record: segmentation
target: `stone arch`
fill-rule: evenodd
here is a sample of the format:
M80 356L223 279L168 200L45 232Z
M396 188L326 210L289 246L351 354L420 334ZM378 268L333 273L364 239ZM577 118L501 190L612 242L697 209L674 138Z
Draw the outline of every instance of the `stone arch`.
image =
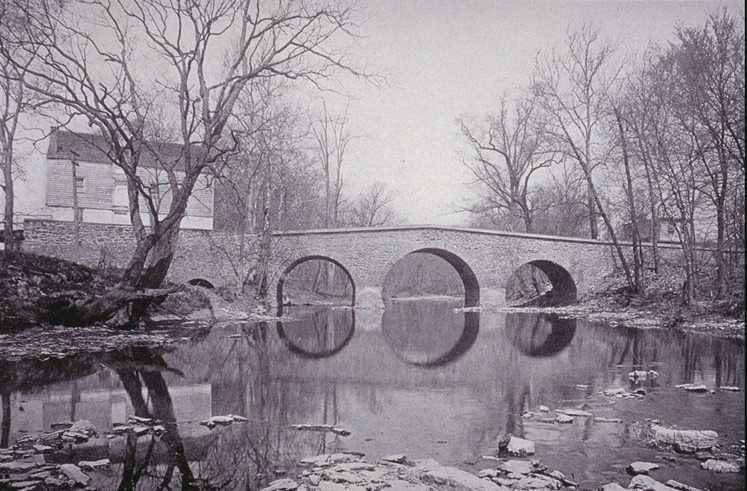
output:
M338 261L330 257L323 255L305 255L293 261L283 269L282 273L279 275L276 286L276 298L278 315L282 315L283 311L283 288L286 278L295 267L304 262L315 260L320 260L330 262L339 267L346 275L351 286L351 306L355 306L356 292L356 285L351 274L347 268Z
M514 272L520 267L526 264L534 266L544 273L549 280L552 286L552 290L549 297L542 299L542 305L552 305L557 306L575 304L577 300L577 286L571 274L566 268L555 262L548 260L541 259L537 260L532 260L519 266L512 271L503 287L507 290Z
M464 303L465 307L474 307L479 305L480 299L480 289L476 274L465 260L456 254L447 250L439 248L428 247L415 250L409 252L400 257L397 261L401 260L410 254L417 253L426 253L434 255L443 259L451 265L457 273L462 281L464 288ZM387 275L394 266L395 262L386 273ZM381 283L383 289L386 274Z
M198 286L204 288L210 289L214 289L215 288L212 282L209 281L203 278L193 278L189 280L188 279L187 284L194 286Z

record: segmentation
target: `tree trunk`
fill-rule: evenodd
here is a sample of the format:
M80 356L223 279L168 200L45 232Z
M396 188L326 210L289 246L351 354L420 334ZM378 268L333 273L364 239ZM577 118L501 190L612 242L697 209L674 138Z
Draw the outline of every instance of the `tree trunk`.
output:
M593 186L590 175L588 175L587 180L587 204L589 215L589 224L590 238L594 239L598 238L597 210L596 210Z
M14 251L17 247L13 230L14 206L14 188L12 168L12 149L6 149L3 156L3 171L5 200L4 217L4 229L3 234L4 246L6 251Z
M641 275L642 262L640 237L638 225L637 214L633 192L633 185L631 175L627 143L622 116L618 107L613 104L613 111L614 111L619 133L624 169L625 169L626 181L625 189L629 214L631 223L633 255L633 284L629 285L634 293L640 294L642 290Z

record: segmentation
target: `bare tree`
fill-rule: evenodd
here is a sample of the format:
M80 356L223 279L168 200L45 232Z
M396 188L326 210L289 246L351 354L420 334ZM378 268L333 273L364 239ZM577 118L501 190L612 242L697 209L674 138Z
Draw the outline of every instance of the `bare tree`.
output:
M21 45L21 50L40 53L27 71L26 87L55 102L62 113L61 123L82 118L99 131L107 143L103 149L112 163L124 171L127 181L130 217L137 245L115 295L72 306L81 313L75 323L86 324L110 316L113 308L130 300L123 291L135 288L159 288L173 259L180 224L195 186L207 168L237 148L236 134L226 130L237 99L250 81L268 77L284 77L291 80L304 79L318 84L339 68L356 73L347 63L343 53L335 52L330 41L339 35L348 35L352 12L348 6L336 3L281 1L269 4L255 0L209 0L184 4L145 0L139 2L91 0L69 2L61 13L53 12L44 5L27 14L30 22L27 28L41 34L32 46ZM169 208L163 217L138 170L143 158L156 158L167 179L172 196ZM180 148L177 157L166 161L157 158L162 153L151 137L155 135L170 135ZM159 104L173 108L173 121L154 120ZM2 39L0 53L9 57L15 44ZM221 50L225 60L223 70L213 64ZM141 198L149 218L147 226L141 217ZM12 0L28 11L27 2ZM141 67L159 65L157 72ZM227 49L225 41L239 39ZM168 131L155 131L167 123Z
M727 285L726 256L727 217L728 196L733 179L741 179L744 174L744 107L745 103L744 80L744 31L739 28L736 20L724 10L717 14L712 14L704 25L690 28L679 28L676 32L678 43L672 46L669 53L674 64L677 84L677 98L673 107L679 123L695 146L704 181L701 190L710 200L715 208L717 233L716 245L717 290L719 295L725 294Z
M471 159L462 161L468 167L479 183L487 189L487 193L483 195L478 206L484 212L489 206L495 214L505 212L509 218L508 225L509 230L513 229L511 218L520 218L523 223L523 232L533 232L532 214L533 212L529 198L530 184L537 171L550 166L557 158L556 152L548 146L546 122L540 113L541 109L536 98L531 96L520 98L515 104L513 109L505 96L500 99L500 106L497 113L488 117L486 122L487 128L481 131L470 129L465 120L460 121L461 130L470 145L473 155Z
M610 97L620 69L612 63L613 47L600 38L599 29L584 24L579 30L570 32L567 41L567 52L563 55L556 53L538 59L532 86L535 94L552 121L550 132L571 159L575 161L585 177L588 189L589 229L591 238L598 238L597 214L601 217L612 241L625 274L628 285L633 287L634 283L625 255L619 243L612 223L606 211L593 175L594 170L606 162L614 147L606 133L605 123L610 115Z
M311 130L323 175L325 190L325 198L324 214L322 218L324 228L338 225L338 216L342 205L344 178L343 166L345 162L345 155L353 138L348 128L347 106L343 113L338 115L332 114L328 111L326 101L322 101L322 114L311 124Z
M19 122L22 116L31 111L37 102L25 87L24 81L28 67L34 60L36 53L34 49L24 50L16 43L7 54L0 53L0 164L2 168L3 179L1 187L4 193L4 219L3 240L7 251L15 250L17 246L13 230L14 210L14 173L16 165L16 147ZM19 41L28 44L33 41L20 34L25 23L24 12L12 3L4 3L0 8L0 38L6 41L15 38ZM28 31L26 35L32 35L34 31Z
M381 182L375 182L362 192L349 212L350 216L346 223L349 225L361 227L373 227L393 224L396 220L396 214L394 210L391 206L395 196L387 187L385 183Z

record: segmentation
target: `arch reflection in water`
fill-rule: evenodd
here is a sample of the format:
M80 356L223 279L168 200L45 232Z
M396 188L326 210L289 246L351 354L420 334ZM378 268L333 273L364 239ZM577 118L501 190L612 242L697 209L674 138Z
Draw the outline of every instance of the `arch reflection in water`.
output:
M533 357L548 357L556 355L564 350L570 343L574 337L577 323L576 319L561 318L556 314L532 313L510 313L506 315L505 333L511 343L525 355Z
M389 304L383 315L382 322L383 336L389 346L398 357L409 364L427 367L441 366L456 360L469 350L476 340L479 329L479 313L458 311L453 310L461 306L461 302L452 302L419 300L417 301L396 301Z
M278 334L292 352L307 358L323 358L331 356L343 349L353 337L355 326L355 314L353 309L344 307L318 306L314 307L302 307L288 309L287 314L294 320L278 321L277 326Z

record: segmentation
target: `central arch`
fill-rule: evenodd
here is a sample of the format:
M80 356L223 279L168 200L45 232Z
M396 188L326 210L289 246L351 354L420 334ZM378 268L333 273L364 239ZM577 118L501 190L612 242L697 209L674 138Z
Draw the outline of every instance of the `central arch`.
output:
M287 276L292 272L294 268L303 263L314 260L326 261L335 265L345 273L351 288L351 307L355 305L356 291L356 285L350 273L346 267L336 260L330 257L322 255L308 255L299 258L291 262L288 266L284 268L277 281L276 292L277 312L278 316L282 316L283 312L283 289Z
M480 289L477 277L472 269L465 260L456 254L447 250L439 248L428 247L411 251L404 255L387 271L387 275L393 270L396 264L404 259L411 254L421 253L434 255L444 260L455 270L462 282L464 290L464 307L475 307L479 305L480 299ZM386 282L386 274L382 281L382 287ZM389 298L384 298L385 304Z

